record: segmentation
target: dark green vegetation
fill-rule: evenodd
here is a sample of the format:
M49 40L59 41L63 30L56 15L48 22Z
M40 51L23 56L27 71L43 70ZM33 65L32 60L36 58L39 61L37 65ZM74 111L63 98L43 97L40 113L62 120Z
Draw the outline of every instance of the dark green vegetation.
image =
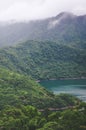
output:
M62 13L61 13L55 17L50 18L43 20L32 21L25 23L18 23L12 24L0 25L0 47L9 45L13 45L19 43L21 40L20 44L15 47L11 47L1 50L0 51L0 67L8 68L8 69L32 76L33 78L38 79L67 78L77 78L86 77L86 15L82 16L76 16L70 13L64 12Z
M41 113L35 108L31 106L23 106L23 105L20 107L12 107L8 106L4 109L0 111L0 130L86 130L86 103L83 103L73 109L69 109L64 111L60 111L54 112L46 110L42 113Z
M76 98L70 95L65 94L55 95L53 93L49 92L42 87L31 78L38 79L46 79L75 78L79 78L86 77L86 20L86 16L75 16L71 14L67 13L62 13L55 17L49 19L36 21L32 21L28 23L19 23L11 24L3 26L0 25L0 47L13 44L19 41L26 41L19 44L14 47L10 47L2 49L0 49L0 130L82 130L86 129L86 105L84 102L79 106L80 101ZM76 108L72 110L60 111L52 113L48 109L54 109L52 110L63 108L68 108L68 106L76 106ZM37 112L39 111L36 109L43 110L43 113ZM36 108L32 107L35 106Z
M3 108L8 105L14 106L18 106L22 104L23 105L32 105L37 107L38 108L47 108L52 107L52 106L56 108L59 107L69 106L72 105L72 106L77 104L77 98L75 98L75 97L64 94L62 94L58 96L56 96L52 93L47 91L43 88L37 83L31 79L31 78L27 76L21 75L17 73L12 72L8 70L0 69L0 109L4 109Z
M8 70L2 69L0 67L0 130L82 130L86 129L86 103L80 103L80 101L76 98L72 96L66 94L62 94L57 96L47 91L29 77L24 75L13 72ZM54 108L59 109L59 111L55 112L52 111L52 109L54 110L56 109ZM65 109L63 108L67 109L69 110L62 110L60 111L60 109ZM43 110L43 112L38 112L41 110ZM69 109L68 109L68 105L71 108ZM34 106L38 107L37 108L33 107ZM75 106L73 109L72 106ZM50 112L49 110L50 108L51 110ZM28 106L31 105L33 105L32 106Z
M56 42L48 42L50 41L42 42L32 41L29 41L19 44L15 47L11 47L3 49L0 50L0 67L8 68L8 69L21 73L29 75L36 79L41 79L64 78L75 78L86 77L86 53L85 49L73 47L74 46L68 45L60 44Z
M49 92L43 88L30 77L26 75L26 76L22 74L19 74L15 72L3 69L0 68L0 130L57 130L57 128L63 130L65 130L66 126L68 129L71 125L70 121L79 121L76 123L76 125L71 126L75 129L72 130L78 130L75 128L86 127L84 126L85 122L85 118L84 113L85 115L85 109L80 115L78 109L75 113L75 111L70 111L70 110L63 112L56 112L52 113L52 111L47 110L50 109L58 109L65 108L73 106L77 106L80 102L78 99L70 95L65 94L55 95L53 93ZM43 113L42 113L38 111L43 110ZM69 114L71 115L69 118L68 115ZM33 106L37 107L38 108L34 108ZM67 120L68 122L69 125L67 125ZM66 117L66 115L68 118L68 121ZM79 123L79 122L81 123L77 125L78 122ZM31 106L28 105L33 105ZM82 130L84 129L79 129ZM79 120L78 118L79 116Z

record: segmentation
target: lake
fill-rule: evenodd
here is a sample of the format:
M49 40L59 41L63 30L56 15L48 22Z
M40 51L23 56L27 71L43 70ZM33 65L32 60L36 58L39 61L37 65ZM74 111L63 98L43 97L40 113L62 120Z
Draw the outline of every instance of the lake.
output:
M55 94L66 93L71 94L76 96L82 100L86 102L86 79L76 79L72 80L54 80L40 81L40 84L46 88L46 89L51 91Z

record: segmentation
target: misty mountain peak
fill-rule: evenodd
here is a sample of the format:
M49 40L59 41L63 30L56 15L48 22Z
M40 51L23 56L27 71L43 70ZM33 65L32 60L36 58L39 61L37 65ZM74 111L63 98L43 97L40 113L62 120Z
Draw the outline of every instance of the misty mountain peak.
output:
M0 28L0 47L8 45L12 45L19 42L27 40L44 40L65 41L70 42L75 39L79 39L82 40L82 39L86 41L86 15L82 16L77 16L71 13L67 12L62 12L56 16L49 18L41 20L30 21L28 22L23 22L12 24L6 24L6 26L2 26L2 22Z
M67 12L63 12L59 14L55 17L51 18L51 20L50 20L48 25L48 29L50 29L54 28L54 27L59 25L61 21L68 21L75 18L76 16L74 14Z
M59 18L57 19L62 18L73 18L77 16L72 13L68 12L62 12L55 17L55 18Z

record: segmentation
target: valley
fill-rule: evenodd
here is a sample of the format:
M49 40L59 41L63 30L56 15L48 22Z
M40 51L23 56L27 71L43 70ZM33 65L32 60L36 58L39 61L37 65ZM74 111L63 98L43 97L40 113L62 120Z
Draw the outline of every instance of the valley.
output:
M45 19L24 22L20 22L0 23L0 130L85 130L86 128L86 67L86 15L78 16L71 13L66 12L62 12L56 16Z

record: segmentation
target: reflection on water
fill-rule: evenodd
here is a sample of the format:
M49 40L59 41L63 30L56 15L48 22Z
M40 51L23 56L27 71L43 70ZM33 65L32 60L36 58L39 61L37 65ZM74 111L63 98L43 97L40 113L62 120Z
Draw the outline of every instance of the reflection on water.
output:
M42 81L39 83L47 89L55 93L56 94L62 93L66 93L74 95L81 99L81 100L86 101L86 79L82 79L78 80L61 80L47 81Z
M62 93L66 93L74 95L81 99L81 100L86 101L86 86L85 84L83 88L83 85L70 85L68 86L59 86L59 87L54 89L54 91L52 88L52 91L56 94Z

